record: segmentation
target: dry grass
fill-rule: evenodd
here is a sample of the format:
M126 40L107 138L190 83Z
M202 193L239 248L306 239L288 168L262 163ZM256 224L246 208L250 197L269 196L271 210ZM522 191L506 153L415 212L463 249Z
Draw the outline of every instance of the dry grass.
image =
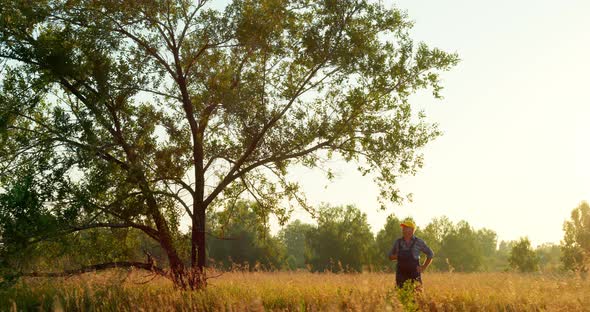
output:
M536 274L527 275L512 273L427 273L424 277L425 289L422 295L414 298L413 292L398 292L394 287L395 275L382 273L344 274L295 272L255 272L251 273L231 272L209 281L210 285L206 290L197 292L176 291L168 281L158 278L144 284L139 283L151 279L141 272L125 273L120 270L103 273L56 279L28 279L7 290L0 290L0 310L25 311L298 311L398 311L418 309L424 310L449 311L590 311L590 281L573 276L564 277Z

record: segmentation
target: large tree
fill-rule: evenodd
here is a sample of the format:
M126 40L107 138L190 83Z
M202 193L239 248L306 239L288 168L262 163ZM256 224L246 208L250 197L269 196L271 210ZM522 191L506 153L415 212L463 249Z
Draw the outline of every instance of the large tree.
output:
M260 222L260 216L256 214L265 212L256 202L240 201L233 207L209 215L210 232L214 234L207 238L208 259L214 259L217 265L227 269L237 265L253 270L260 266L268 270L281 267L285 257L285 249L280 240L270 234L269 229L269 224Z
M588 202L582 201L571 213L571 219L564 222L563 228L564 232L564 237L562 241L562 247L561 260L564 267L567 270L586 272L590 269L590 206Z
M306 267L305 256L306 250L308 247L306 244L306 238L314 231L314 226L310 224L304 223L297 219L289 224L279 232L279 238L285 247L287 256L286 263L287 267L292 270Z
M561 268L562 264L560 260L562 253L561 246L557 244L551 243L544 243L536 248L535 252L539 260L539 269L544 272L558 272Z
M33 224L41 220L50 226L33 226L34 231L18 232L26 227L2 228L3 251L10 250L11 234L23 246L50 237L98 227L140 229L160 244L167 254L172 279L178 287L198 288L205 285L205 225L207 211L247 196L284 222L292 208L285 203L307 207L296 183L288 180L287 170L291 165L324 166L324 160L334 156L357 162L362 173L374 172L384 201L400 202L403 198L395 183L398 175L413 174L423 161L417 150L439 134L437 128L413 112L407 97L419 89L429 89L439 98L439 73L457 64L457 56L413 42L408 33L412 24L403 12L364 0L287 1L283 0L235 0L221 10L205 0L91 1L73 0L5 1L0 7L0 54L2 75L0 101L0 155L3 222L9 225ZM192 230L190 268L186 268L178 252L180 216L189 216ZM97 265L86 269L131 265L150 268L149 264L121 262ZM35 220L18 212L19 208L34 211ZM26 191L18 177L29 178Z
M483 258L482 259L482 269L485 271L491 271L496 264L497 242L497 234L492 230L485 228L481 228L483 229L478 229L476 233L475 233L480 246Z
M478 234L472 226L466 221L459 221L444 237L441 243L440 251L437 257L444 259L448 266L459 272L471 272L479 270L481 266L483 258L482 248L484 247L479 240Z
M539 270L539 258L532 248L530 241L527 236L519 239L513 246L508 260L510 265L513 269L517 269L521 272L533 272Z
M373 256L372 251L374 244L374 238L367 220L366 214L361 212L357 207L350 205L346 206L338 206L334 207L326 206L321 207L318 211L318 225L306 236L308 249L306 252L306 261L312 266L312 270L321 272L327 270L336 272L346 270L361 272L364 265L372 265Z

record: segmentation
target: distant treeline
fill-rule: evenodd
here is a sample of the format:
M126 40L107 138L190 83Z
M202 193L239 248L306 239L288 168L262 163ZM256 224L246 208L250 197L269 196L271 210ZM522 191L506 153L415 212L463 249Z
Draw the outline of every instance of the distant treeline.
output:
M400 220L393 214L388 217L383 228L373 235L365 214L355 206L324 206L317 210L317 225L303 223L297 220L285 225L276 237L270 234L267 215L253 202L243 201L231 208L218 213L213 213L208 224L208 265L225 270L298 270L346 272L373 271L392 271L395 264L387 259L387 255L395 239L401 236ZM496 232L489 229L475 229L467 221L452 222L446 217L435 218L428 224L417 229L416 236L424 239L435 252L435 257L429 270L466 272L515 270L520 271L545 271L576 270L587 271L587 243L583 240L590 232L590 207L584 202L572 212L572 220L564 223L564 239L561 244L545 244L532 249L529 239L525 237L517 241L498 241ZM20 255L22 269L48 271L81 266L102 261L117 261L121 259L154 260L161 266L166 266L166 256L158 244L141 232L131 229L98 229L77 233L48 242L41 242L33 248L26 248L27 255ZM188 264L190 255L190 234L177 233L176 241L182 256Z

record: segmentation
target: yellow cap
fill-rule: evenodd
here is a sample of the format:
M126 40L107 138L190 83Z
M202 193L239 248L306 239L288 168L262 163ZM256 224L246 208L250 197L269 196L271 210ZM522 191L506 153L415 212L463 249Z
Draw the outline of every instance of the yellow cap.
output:
M412 220L408 219L404 220L400 225L400 226L404 226L409 227L415 229L416 229L416 225L415 224Z

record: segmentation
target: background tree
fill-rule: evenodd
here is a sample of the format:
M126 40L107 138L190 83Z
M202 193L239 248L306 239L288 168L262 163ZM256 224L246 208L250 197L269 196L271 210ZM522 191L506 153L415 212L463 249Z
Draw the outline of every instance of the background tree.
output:
M288 268L292 270L299 268L306 268L305 257L305 251L309 248L306 244L306 239L314 229L314 225L302 223L300 220L295 220L287 225L285 228L280 231L278 236L284 245L287 259L286 260Z
M208 237L208 255L224 268L228 269L235 265L251 270L259 268L269 270L275 268L280 268L284 261L285 251L281 241L270 235L268 222L260 222L260 220L268 220L266 216L259 216L265 211L254 202L240 201L233 206L211 215L211 231L213 235Z
M556 272L562 270L561 259L561 246L557 244L550 243L546 243L536 247L535 252L539 260L539 269L544 272Z
M529 241L528 237L524 237L517 241L512 248L509 259L508 260L511 267L520 271L521 272L531 272L539 270L539 259L537 255L533 250Z
M443 239L439 255L441 259L445 259L454 270L464 272L472 272L480 269L482 262L482 246L478 240L477 234L467 221L459 221Z
M481 247L482 260L482 264L481 269L485 271L492 271L495 264L496 253L497 251L497 235L495 231L485 228L476 231L475 235L478 242Z
M489 264L492 271L506 271L510 270L510 265L508 260L510 256L513 247L518 241L502 241L498 245L498 247L494 257L493 258L491 263Z
M566 270L572 270L576 271L587 272L590 267L590 205L584 201L579 204L571 213L571 220L564 222L564 237L562 241L562 254L561 258L563 265Z
M34 222L50 222L52 235L101 227L139 229L163 247L175 286L197 288L205 286L204 267L206 263L205 225L207 212L243 197L258 200L261 208L276 214L284 224L291 208L278 205L282 200L308 208L297 184L287 179L289 165L324 166L324 158L337 157L357 162L362 173L375 172L382 199L398 202L403 198L395 183L399 175L416 173L423 159L416 151L439 134L436 127L425 122L423 114L414 115L407 97L416 91L427 87L439 98L439 73L457 64L457 56L413 42L407 32L413 24L398 9L387 9L379 3L362 0L329 1L235 0L220 12L207 1L162 0L114 2L112 1L4 1L0 13L0 58L9 61L2 78L0 97L0 187L5 195L20 187L13 177L32 171L34 184L47 191L34 204L40 215ZM187 270L179 252L182 235L178 229L183 214L191 220L190 266ZM22 228L3 230L2 240L19 240L28 244L46 237L46 233L19 232ZM47 166L30 171L30 167L43 158ZM5 224L13 222L15 215L5 213ZM120 262L119 266L145 264Z
M333 207L327 206L321 207L318 211L318 225L310 234L307 241L309 248L309 253L306 260L311 264L314 271L319 271L330 270L335 272L342 270L350 270L361 272L364 265L368 265L372 264L372 255L371 251L374 243L374 238L367 221L366 214L362 213L357 207L349 205L344 207L342 206Z
M393 213L387 217L386 222L383 228L377 234L375 238L375 249L373 257L375 265L377 266L377 269L386 270L391 270L393 263L388 259L388 254L392 247L395 241L402 236L401 225L400 227L401 221Z
M420 229L419 235L429 246L434 252L435 256L431 264L431 269L435 271L439 270L443 271L447 271L450 269L447 261L448 253L446 256L443 251L442 255L438 252L442 250L442 244L445 239L453 230L454 224L445 216L433 218L431 222L422 229Z

